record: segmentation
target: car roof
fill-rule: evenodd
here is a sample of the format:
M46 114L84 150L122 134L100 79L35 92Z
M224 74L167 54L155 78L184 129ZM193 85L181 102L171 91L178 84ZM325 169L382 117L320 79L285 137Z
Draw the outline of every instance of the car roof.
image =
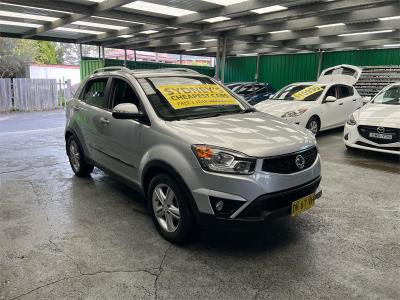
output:
M104 68L98 69L89 77L93 78L99 76L123 75L127 75L128 74L136 78L139 78L155 76L169 77L174 76L185 76L208 77L208 76L201 74L194 70L187 68L173 68L151 69L140 69L132 70L122 67L108 67Z

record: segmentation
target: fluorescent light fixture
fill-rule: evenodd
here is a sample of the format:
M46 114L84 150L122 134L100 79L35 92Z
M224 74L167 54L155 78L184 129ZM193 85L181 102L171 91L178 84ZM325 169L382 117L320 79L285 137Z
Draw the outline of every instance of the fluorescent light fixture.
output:
M205 50L208 48L195 48L191 49L186 49L186 51L198 51Z
M207 39L201 40L204 42L208 42L217 41L217 39L213 38L211 39Z
M347 25L344 23L335 23L331 24L321 25L315 26L318 28L322 28L333 27Z
M253 12L259 14L264 14L274 12L280 11L288 9L287 7L279 5L272 5L274 6L270 6L253 10L250 10Z
M75 25L92 27L103 28L107 29L118 30L127 29L128 27L119 26L106 24L101 23L97 23L82 21L74 21L76 22L72 22L71 24Z
M210 18L202 20L203 21L210 23L214 23L224 21L230 20L232 18L221 16L218 17Z
M52 30L61 31L76 33L81 33L97 35L98 34L102 34L106 32L90 30L80 29L65 27L59 27Z
M218 5L227 6L240 3L247 1L249 0L201 0L204 1L216 4Z
M87 1L95 2L99 3L105 1L103 0L89 0Z
M118 36L120 38L130 38L134 36L132 35L127 34Z
M128 4L122 6L122 7L137 10L149 12L166 15L173 16L177 17L192 14L197 12L189 10L168 6L148 2L140 1L135 1Z
M387 33L395 31L393 30L395 29L391 29L389 30L372 31L361 32L347 33L337 35L342 37L345 36L364 35L370 34Z
M172 27L168 26L167 28L166 26L166 29L171 30L175 30L180 29L176 27Z
M51 22L59 19L60 18L46 16L40 15L31 14L19 13L15 12L7 11L0 10L0 16L2 16L14 18L18 18L31 19L36 20L47 21Z
M24 27L28 27L37 28L42 26L41 24L37 24L21 22L8 21L4 20L0 20L0 24L5 25L15 26Z
M181 42L177 44L181 45L189 45L192 43L190 42Z
M292 31L290 30L282 30L278 31L274 31L268 32L270 34L274 34L287 33Z
M126 23L130 23L135 24L143 25L144 23L130 21L119 19L105 17L95 16L91 16L91 18L101 19L115 21Z
M256 56L259 54L257 53L240 53L242 54L237 54L237 56Z
M146 31L142 31L138 33L145 34L150 34L157 33L160 31L154 30L144 30Z
M398 44L388 44L382 46L386 47L400 47L400 43Z
M378 19L382 21L391 20L400 19L400 16L394 16L390 17L386 17L380 18Z

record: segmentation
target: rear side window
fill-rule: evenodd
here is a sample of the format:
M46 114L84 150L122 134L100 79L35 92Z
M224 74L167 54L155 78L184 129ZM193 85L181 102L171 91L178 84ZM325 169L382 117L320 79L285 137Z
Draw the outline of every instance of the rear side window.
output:
M353 96L354 94L353 88L349 86L341 85L340 84L339 91L339 98L343 98Z
M105 93L106 88L108 80L108 78L97 78L99 79L95 79L91 80L86 84L83 95L82 100L88 104L101 108L107 109L108 107L108 102Z

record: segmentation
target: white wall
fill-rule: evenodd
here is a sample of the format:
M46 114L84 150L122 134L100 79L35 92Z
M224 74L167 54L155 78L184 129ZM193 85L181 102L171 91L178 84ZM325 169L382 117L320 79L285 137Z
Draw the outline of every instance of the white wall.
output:
M51 65L30 65L29 70L30 74L30 78L43 79L56 79L58 83L60 79L63 81L70 79L72 85L76 84L80 82L80 66Z

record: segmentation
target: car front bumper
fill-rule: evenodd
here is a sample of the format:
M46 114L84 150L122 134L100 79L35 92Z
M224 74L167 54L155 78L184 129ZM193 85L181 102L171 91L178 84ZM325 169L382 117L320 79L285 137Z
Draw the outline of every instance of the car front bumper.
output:
M319 153L317 158L313 164L307 169L291 174L280 174L261 171L260 163L257 163L255 173L251 175L234 175L205 172L199 176L201 181L201 188L190 188L200 216L200 223L207 223L212 219L220 221L263 221L278 216L290 214L291 203L303 197L314 193L318 199L322 193L319 185L321 178L321 167ZM222 212L217 211L215 203L222 200L227 208Z
M350 125L346 124L344 130L343 140L346 146L359 149L391 154L400 155L400 143L379 144L369 140L361 136L358 131L357 125Z

